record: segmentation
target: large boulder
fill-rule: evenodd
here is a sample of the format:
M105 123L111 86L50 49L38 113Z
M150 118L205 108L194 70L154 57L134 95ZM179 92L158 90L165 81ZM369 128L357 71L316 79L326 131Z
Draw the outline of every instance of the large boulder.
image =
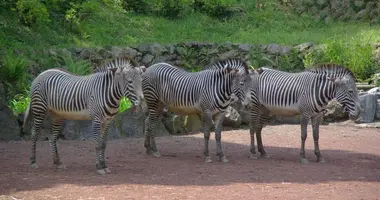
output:
M366 95L359 96L360 104L363 109L363 112L360 112L359 118L355 121L358 123L369 123L374 121L376 111L377 101L377 95L375 94L364 94Z
M12 111L6 106L3 104L4 105L0 105L0 140L19 140L21 139L20 134L20 130L19 126L17 122L17 118L13 115Z
M163 115L162 122L164 126L169 133L173 135L181 134L185 134L187 131L185 127L185 116L181 115L177 115L171 112L164 112Z
M339 120L347 119L348 117L348 113L344 111L344 109L342 105L336 100L334 99L329 102L326 108L326 112L324 114L324 120L327 122L331 122Z

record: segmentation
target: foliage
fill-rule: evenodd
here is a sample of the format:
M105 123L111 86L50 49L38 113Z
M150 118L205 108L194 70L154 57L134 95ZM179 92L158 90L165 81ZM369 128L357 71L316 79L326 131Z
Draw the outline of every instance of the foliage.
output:
M186 13L193 4L195 0L159 0L151 1L147 0L147 2L150 2L151 7L153 11L159 15L160 15L171 18L179 17L182 14Z
M265 54L261 51L260 47L252 48L249 54L249 59L252 67L256 68L263 67L268 67L284 71L291 72L298 72L304 70L304 65L301 58L299 57L297 52L294 50L290 51L288 54L282 55L269 55Z
M232 16L234 8L234 7L237 3L237 0L195 0L194 5L195 9L205 13L210 16L220 18L224 18Z
M84 60L74 61L71 56L63 56L59 55L58 57L57 55L57 60L60 65L72 73L78 75L87 75L91 73L92 73L91 65L89 64L87 60Z
M124 97L121 99L119 110L120 113L125 111L132 107L132 103L131 102L128 98Z
M350 41L345 41L341 39L333 38L327 42L326 47L322 48L317 48L313 51L308 53L304 58L304 62L307 67L310 67L318 63L322 63L329 62L343 65L348 67L356 76L359 80L363 81L371 77L373 73L379 72L380 68L376 63L373 57L373 48L369 42L357 39L353 39Z
M17 10L18 16L21 22L26 25L31 25L35 23L39 23L46 22L50 21L49 14L49 13L46 7L41 1L37 0L18 0L16 3L16 9L14 10Z
M18 94L10 101L9 102L8 106L12 111L15 116L17 116L25 112L30 102L30 98L29 95Z
M28 63L26 59L21 55L16 55L12 53L8 53L2 58L0 68L0 80L4 86L5 92L8 96L9 97L14 95L18 92L28 87L28 80L30 77L27 71L28 65Z

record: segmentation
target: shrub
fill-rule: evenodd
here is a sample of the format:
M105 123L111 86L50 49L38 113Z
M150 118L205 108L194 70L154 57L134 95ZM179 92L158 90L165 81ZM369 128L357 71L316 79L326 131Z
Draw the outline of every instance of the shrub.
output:
M349 68L356 76L359 81L363 81L369 79L372 75L380 70L380 67L376 65L375 61L373 57L373 49L370 43L366 41L358 40L353 40L349 42L334 38L327 43L327 46L324 48L317 48L311 52L305 55L303 59L304 64L308 67L312 66L316 64L321 63L330 62L343 65Z
M12 111L15 116L17 116L25 112L29 104L30 100L30 99L29 95L26 95L18 94L10 101L9 102L8 106Z
M191 11L190 7L191 8L194 2L194 0L158 0L152 1L146 0L153 12L157 14L157 15L161 15L165 17L172 18L178 17L187 12Z
M194 5L195 10L198 10L205 13L210 16L218 18L224 18L232 16L233 12L233 7L237 4L237 0L195 0Z
M84 60L74 61L71 56L57 56L57 58L56 59L61 66L69 71L74 74L79 75L87 75L91 73L92 73L91 65L89 64L87 60Z
M28 83L29 75L27 71L28 65L28 63L26 59L20 55L16 55L12 53L8 53L2 58L0 68L0 75L1 81L4 86L5 92L6 93L8 97L13 96L19 92L23 90L28 87Z

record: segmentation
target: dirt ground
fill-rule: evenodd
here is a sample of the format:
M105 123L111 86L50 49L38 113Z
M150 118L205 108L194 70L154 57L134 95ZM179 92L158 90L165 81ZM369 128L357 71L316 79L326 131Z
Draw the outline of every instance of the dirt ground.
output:
M327 162L323 164L315 162L313 140L310 126L306 145L308 158L310 163L303 165L299 163L300 133L300 125L279 125L266 127L263 131L263 141L270 158L253 160L249 158L249 130L228 131L222 132L222 141L223 149L230 162L226 163L218 162L215 157L216 147L213 133L210 143L210 150L214 163L203 163L203 134L182 136L162 137L156 139L162 158L156 158L146 155L142 138L115 140L108 141L106 152L107 162L112 173L105 176L97 175L95 168L94 144L90 141L58 141L58 148L62 161L67 165L67 170L59 171L53 167L48 140L37 144L37 162L41 168L33 169L29 168L29 159L31 142L0 142L0 199L73 199L77 200L96 199L204 199L281 199L343 199L380 199L380 133L378 129L360 128L333 125L321 126L320 143L321 151Z

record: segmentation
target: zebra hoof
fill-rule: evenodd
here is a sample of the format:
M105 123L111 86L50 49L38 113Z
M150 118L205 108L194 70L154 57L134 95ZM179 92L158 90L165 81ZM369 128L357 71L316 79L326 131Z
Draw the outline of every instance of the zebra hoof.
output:
M303 158L300 160L301 164L308 164L308 160L305 158Z
M249 159L257 160L258 159L256 155L255 154L251 154L249 157L251 158Z
M161 154L157 151L158 152L153 152L152 155L157 158L161 157Z
M230 161L225 157L227 156L223 156L219 158L219 162L220 161L224 163L228 163Z
M107 174L111 173L111 170L109 168L104 168L105 173L109 173Z
M261 160L262 159L264 159L271 158L267 155L269 154L264 153L260 155Z
M30 168L36 169L40 167L35 163L30 165L32 167Z
M211 157L210 156L206 156L208 157L205 157L205 163L211 163L212 161Z
M68 168L63 164L61 164L57 166L57 169L60 170L65 170Z
M324 158L323 157L319 157L317 160L317 162L321 163L325 163L326 162Z
M101 170L97 170L97 173L101 175L106 175L106 173L104 169L99 169Z

